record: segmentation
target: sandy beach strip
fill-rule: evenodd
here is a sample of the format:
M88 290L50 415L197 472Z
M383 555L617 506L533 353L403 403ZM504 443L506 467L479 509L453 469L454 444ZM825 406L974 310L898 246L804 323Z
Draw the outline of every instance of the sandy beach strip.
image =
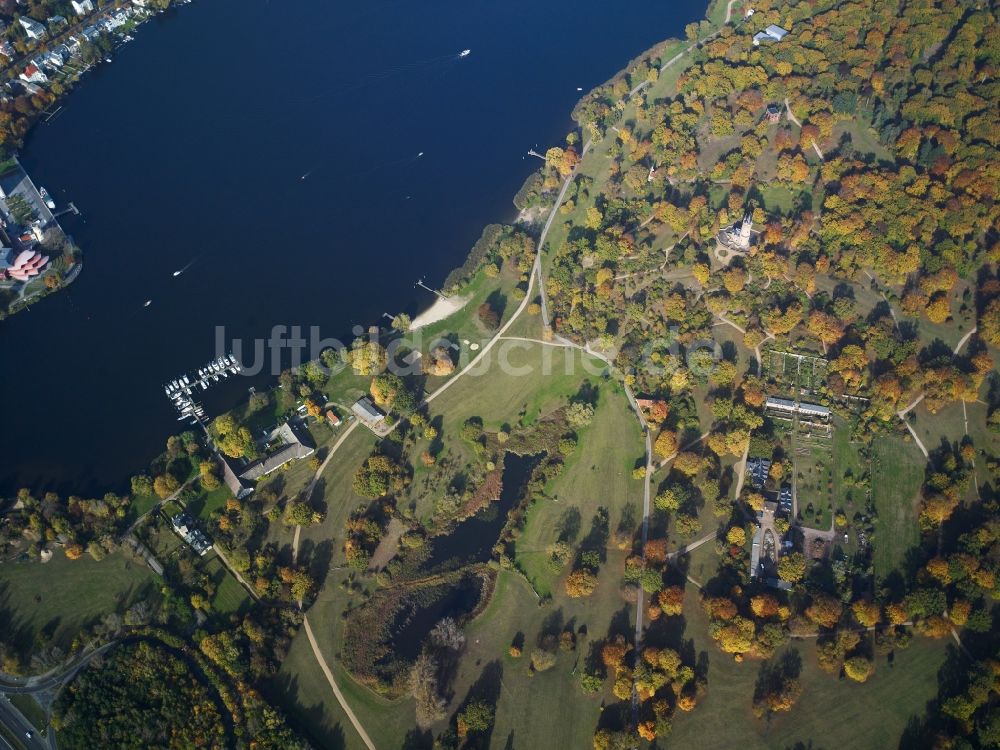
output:
M434 303L426 310L415 317L412 321L409 330L413 331L440 321L445 319L462 308L469 301L469 297L437 297Z

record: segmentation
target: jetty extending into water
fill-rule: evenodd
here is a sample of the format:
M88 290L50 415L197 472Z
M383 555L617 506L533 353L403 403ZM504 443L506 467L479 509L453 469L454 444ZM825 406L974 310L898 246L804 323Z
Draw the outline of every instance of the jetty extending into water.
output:
M204 424L206 416L203 406L195 398L198 389L207 390L212 382L218 382L232 375L237 375L242 371L242 366L233 354L229 353L215 359L196 371L196 375L186 374L165 384L164 389L167 396L172 402L179 413L178 421L189 420L192 425Z

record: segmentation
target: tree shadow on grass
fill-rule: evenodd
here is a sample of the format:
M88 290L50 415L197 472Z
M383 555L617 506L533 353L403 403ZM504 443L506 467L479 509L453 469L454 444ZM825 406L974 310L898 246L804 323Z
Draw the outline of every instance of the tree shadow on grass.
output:
M571 507L564 510L558 522L558 541L570 544L576 540L580 533L582 520L579 509L575 507Z
M430 730L421 730L415 727L407 733L401 746L401 750L431 750L434 746L434 741L433 736Z
M607 547L609 536L609 516L607 508L601 506L597 511L592 519L592 524L590 530L579 546L577 564L580 564L582 555L587 552L596 552L599 556L602 563L606 561Z
M327 708L320 702L307 706L302 704L298 678L285 674L281 674L264 684L264 693L268 700L285 709L289 725L298 733L310 741L313 747L320 747L326 750L346 750L347 742L344 730L340 722L329 724Z
M457 721L458 716L473 703L482 703L489 707L494 717L501 690L503 669L499 661L495 660L488 663L483 669L475 683L471 686L464 700L455 713L453 718ZM485 731L470 733L463 747L469 750L485 749L490 747L494 724L492 723Z

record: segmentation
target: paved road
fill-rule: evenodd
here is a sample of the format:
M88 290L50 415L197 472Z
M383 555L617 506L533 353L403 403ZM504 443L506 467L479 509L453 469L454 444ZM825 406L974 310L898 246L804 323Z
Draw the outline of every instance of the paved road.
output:
M20 745L31 750L49 750L49 744L47 740L38 735L37 731L9 701L6 695L0 701L0 720L17 738ZM13 747L1 736L2 748L9 748ZM26 735L30 731L33 737L29 740Z
M88 665L94 658L105 653L116 645L117 641L112 641L86 654L69 667L61 671L54 670L44 675L26 678L17 678L0 681L0 692L3 696L0 700L0 721L13 732L28 750L56 750L55 731L49 726L46 739L39 737L37 731L9 701L9 695L41 693L51 692L56 693L80 671ZM10 747L0 736L0 750ZM32 731L33 737L30 741L25 735L25 731Z
M42 692L56 688L66 683L95 658L105 653L116 645L117 641L113 641L89 652L65 670L57 672L55 670L40 677L33 677L11 681L0 681L0 692L13 694L17 693L28 694Z

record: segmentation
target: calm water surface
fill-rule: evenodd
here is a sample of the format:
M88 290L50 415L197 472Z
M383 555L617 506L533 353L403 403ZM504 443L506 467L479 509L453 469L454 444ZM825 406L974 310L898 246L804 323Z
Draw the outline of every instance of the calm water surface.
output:
M348 336L352 324L373 324L383 311L418 310L431 300L412 285L419 276L434 285L459 264L485 224L513 219L511 198L537 162L521 158L528 147L556 144L572 126L568 116L580 93L607 79L637 54L704 14L704 2L637 2L626 8L603 0L449 0L342 2L323 0L197 0L144 26L112 63L98 69L69 97L65 112L33 133L22 156L29 173L61 203L72 199L84 214L64 224L85 252L85 269L73 287L0 324L0 392L4 393L0 442L0 493L25 485L83 494L127 486L127 477L144 466L179 426L160 385L213 356L217 325L231 338L267 337L274 325L317 326L325 336ZM235 404L255 381L239 377L213 388L202 398L210 415Z

